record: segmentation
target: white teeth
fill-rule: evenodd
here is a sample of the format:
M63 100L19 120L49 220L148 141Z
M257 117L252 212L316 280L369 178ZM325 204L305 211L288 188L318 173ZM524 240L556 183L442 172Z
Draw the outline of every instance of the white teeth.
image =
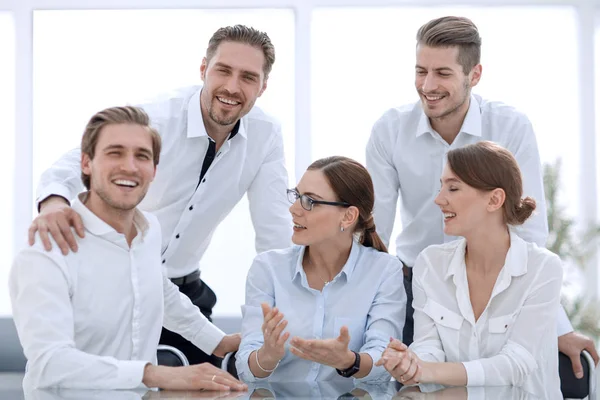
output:
M443 96L429 96L425 95L426 99L432 101L439 100L443 98Z
M239 103L239 102L220 97L217 97L218 100L224 103L231 105L238 105Z
M305 229L305 227L298 224L294 223L294 227L300 229Z
M135 187L139 184L133 181L127 180L118 179L120 180L115 180L114 183L121 186Z
M456 214L455 213L445 212L444 211L444 215L443 213L445 219L451 218L456 216Z

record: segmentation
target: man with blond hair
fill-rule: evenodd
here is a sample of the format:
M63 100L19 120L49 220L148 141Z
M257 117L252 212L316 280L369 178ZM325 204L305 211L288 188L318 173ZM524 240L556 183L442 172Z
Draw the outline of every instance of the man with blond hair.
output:
M162 227L162 262L172 282L199 307L202 313L210 319L217 295L200 278L199 264L217 227L244 195L248 196L250 212L256 235L255 244L257 252L291 246L292 227L286 198L287 178L280 124L254 105L266 89L269 75L275 60L274 46L266 33L241 25L220 28L212 36L200 68L203 85L184 88L141 106L149 114L152 125L162 137L163 148L156 178L140 208L156 215ZM78 249L71 226L81 237L84 233L81 218L68 202L82 189L78 178L80 150L76 149L64 156L41 176L37 199L40 213L30 227L30 244L34 242L34 233L38 231L46 249L51 248L50 235L64 254ZM205 353L179 335L165 328L160 341L183 351L192 364L208 361L218 365L220 361Z
M104 110L94 115L88 123L81 142L81 177L87 191L79 194L71 205L81 218L86 231L85 238L76 238L79 251L63 255L55 242L51 252L44 250L41 240L17 254L11 272L9 286L15 324L28 362L23 384L25 390L52 387L94 389L126 389L146 386L170 389L203 389L218 390L245 389L244 385L225 372L209 364L175 368L156 366L156 353L162 325L181 334L209 354L214 352L220 355L238 348L237 338L224 335L206 319L163 273L160 254L161 229L156 217L136 208L146 194L155 174L161 150L161 138L149 124L149 118L143 110L133 107L116 107Z
M442 17L430 21L422 26L417 33L415 81L419 102L388 110L374 125L366 151L367 166L373 178L376 195L374 215L378 232L385 243L389 244L399 194L402 230L396 240L396 253L404 265L405 283L408 299L403 341L409 345L413 340L412 267L418 254L429 245L444 243L456 239L443 233L444 218L461 217L454 215L442 215L433 201L441 186L440 179L445 162L445 155L449 150L483 140L496 142L513 153L523 174L524 193L536 199L539 211L516 231L524 239L544 248L548 235L548 228L540 157L533 128L528 118L513 108L500 102L487 101L470 92L478 84L482 74L482 67L480 63L481 41L477 27L469 19L461 17ZM558 316L558 349L571 358L576 376L584 377L579 355L583 349L590 351L597 363L598 357L593 340L574 332L562 306Z

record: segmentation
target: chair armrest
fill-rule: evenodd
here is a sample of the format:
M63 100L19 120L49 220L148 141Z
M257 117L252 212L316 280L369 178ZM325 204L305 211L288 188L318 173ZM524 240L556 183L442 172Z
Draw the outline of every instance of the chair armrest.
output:
M189 362L186 356L178 349L172 346L160 344L157 348L157 359L159 365L174 366L189 366Z

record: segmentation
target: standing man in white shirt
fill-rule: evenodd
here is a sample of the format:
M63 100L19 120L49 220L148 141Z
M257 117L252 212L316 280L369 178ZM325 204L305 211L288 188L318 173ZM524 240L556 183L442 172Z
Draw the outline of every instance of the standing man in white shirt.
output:
M216 301L215 293L200 279L199 263L216 228L244 195L248 195L251 215L256 234L256 251L289 247L292 230L286 203L287 176L280 125L254 105L267 87L268 78L275 59L274 47L267 34L245 26L237 25L219 29L212 36L200 68L203 85L178 90L156 101L140 106L149 114L152 125L162 137L163 147L155 180L139 209L154 213L162 226L162 261L171 279L209 319ZM45 249L50 250L50 234L64 254L78 249L71 225L80 236L84 235L82 220L69 203L82 189L79 173L80 149L68 153L43 174L38 190L39 215L30 226L30 244L34 243L34 233L38 230ZM201 352L192 344L170 331L164 329L161 342L182 350L192 364L208 361L218 364L217 360Z
M233 335L226 336L206 319L163 273L160 251L161 231L157 218L152 214L139 211L136 207L144 197L155 175L161 147L160 135L150 127L148 115L137 107L116 107L101 111L92 117L82 137L81 178L87 190L74 199L72 206L82 220L86 231L85 238L76 238L80 250L63 255L56 244L48 253L40 240L17 254L10 277L9 286L15 323L28 362L23 384L25 390L52 387L94 389L127 389L146 386L170 389L203 389L216 390L245 389L244 385L209 363L179 368L156 366L156 351L163 324L186 337L208 353L224 354L237 348L240 340Z
M373 178L376 195L374 214L376 225L384 243L389 243L395 217L397 200L399 194L402 230L396 240L396 253L404 265L405 283L408 299L403 341L409 345L413 339L412 268L418 254L429 245L446 243L457 238L443 234L443 216L434 203L434 199L441 186L440 180L447 151L483 140L493 141L510 150L518 162L524 178L524 192L538 200L538 212L517 230L519 237L544 247L548 236L548 230L541 164L535 136L531 123L525 115L500 102L486 101L470 92L478 83L483 71L480 63L481 41L477 28L469 19L460 17L442 17L431 21L422 26L417 33L415 83L420 102L388 110L374 125L366 151L367 166ZM562 306L558 319L558 349L571 358L576 376L583 377L580 354L583 349L587 349L598 363L598 357L593 340L574 332Z

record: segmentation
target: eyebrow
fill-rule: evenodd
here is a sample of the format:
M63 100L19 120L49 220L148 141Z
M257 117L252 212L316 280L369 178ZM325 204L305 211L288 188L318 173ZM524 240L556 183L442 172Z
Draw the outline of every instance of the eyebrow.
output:
M461 183L463 182L456 178L447 178L442 181L442 179L440 179L440 183L457 183Z
M434 71L441 72L441 71L454 72L454 71L452 68L448 67L441 67L439 68L434 68ZM416 64L415 69L421 69L425 70L427 69L421 66L417 65Z
M103 151L116 150L114 149L123 150L126 148L122 145L116 144L112 144L107 146L103 149ZM153 154L151 150L145 147L139 147L135 149L137 152L141 152L151 157L153 156Z
M242 73L247 75L252 76L258 79L260 78L260 74L253 71L247 70L242 70ZM229 70L230 70L234 69L230 66L221 62L216 62L215 65L217 67L225 68Z
M323 200L323 197L322 197L317 194L310 192L304 192L303 195L307 195L307 196L312 197ZM299 194L300 192L296 186L295 189Z

